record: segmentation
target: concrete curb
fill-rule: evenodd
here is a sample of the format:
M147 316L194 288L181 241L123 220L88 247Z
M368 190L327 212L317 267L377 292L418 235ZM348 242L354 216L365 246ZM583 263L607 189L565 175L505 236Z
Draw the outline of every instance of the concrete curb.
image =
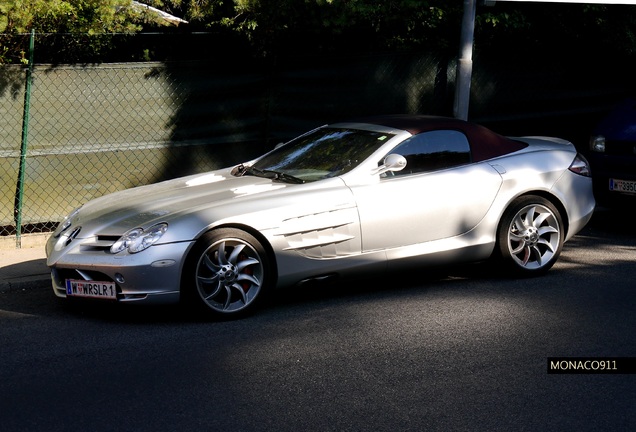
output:
M32 248L10 249L0 249L0 292L11 292L42 287L46 286L50 286L50 272L46 264L46 259L45 252L43 247L30 247Z
M5 281L0 282L0 293L14 292L35 289L40 289L46 287L50 284L50 275L39 275L35 276L18 278L13 280Z

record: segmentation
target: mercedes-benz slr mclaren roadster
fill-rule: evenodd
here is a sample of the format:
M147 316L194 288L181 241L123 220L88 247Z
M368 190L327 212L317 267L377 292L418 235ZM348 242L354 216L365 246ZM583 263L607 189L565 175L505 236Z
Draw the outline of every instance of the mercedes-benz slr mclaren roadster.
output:
M60 297L85 297L129 303L176 302L182 299L217 317L239 316L253 310L273 287L302 285L306 281L452 263L498 259L502 270L522 276L543 274L555 263L565 243L589 221L595 206L588 163L567 140L543 137L506 138L476 124L449 118L418 116L388 116L319 127L254 160L220 170L126 190L90 201L70 214L58 227L45 246L55 294Z

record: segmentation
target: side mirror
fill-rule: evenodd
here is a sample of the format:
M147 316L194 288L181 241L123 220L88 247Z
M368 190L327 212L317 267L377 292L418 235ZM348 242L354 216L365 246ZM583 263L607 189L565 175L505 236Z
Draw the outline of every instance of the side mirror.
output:
M404 156L397 154L390 154L385 157L382 165L380 165L377 169L373 170L373 174L382 174L386 172L393 172L400 171L406 167L407 162Z

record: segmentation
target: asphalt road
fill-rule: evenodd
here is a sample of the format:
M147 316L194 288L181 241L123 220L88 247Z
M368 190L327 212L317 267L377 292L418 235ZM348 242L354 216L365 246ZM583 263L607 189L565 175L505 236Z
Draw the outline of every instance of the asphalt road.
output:
M158 309L70 307L54 298L48 287L19 292L0 293L0 429L4 431L354 431L450 431L455 430L558 431L636 431L636 375L547 374L547 358L558 356L609 357L636 356L636 226L631 212L598 211L589 227L567 244L558 264L544 277L517 281L498 277L489 265L470 265L435 271L421 269L406 275L313 287L304 292L284 291L255 316L238 321L206 323L175 308Z

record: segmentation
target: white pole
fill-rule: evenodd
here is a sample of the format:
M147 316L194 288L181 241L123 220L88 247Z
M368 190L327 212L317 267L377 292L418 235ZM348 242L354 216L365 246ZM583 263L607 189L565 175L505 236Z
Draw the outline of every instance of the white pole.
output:
M460 119L467 120L470 97L470 92L473 62L472 57L476 8L476 0L464 0L464 8L460 41L460 50L457 68L456 84L454 108L454 116Z

